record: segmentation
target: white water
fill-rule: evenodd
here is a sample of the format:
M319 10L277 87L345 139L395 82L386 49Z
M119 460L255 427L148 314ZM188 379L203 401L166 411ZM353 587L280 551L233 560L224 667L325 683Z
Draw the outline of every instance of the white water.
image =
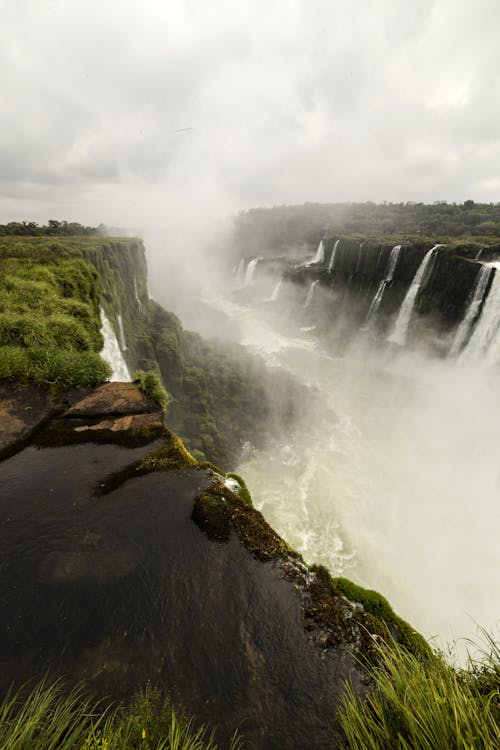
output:
M330 259L328 267L328 273L330 273L334 270L337 251L340 241L341 240L337 239L334 245Z
M312 418L295 434L287 434L268 451L253 450L249 447L237 468L248 484L256 506L276 530L310 562L324 563L334 575L344 575L387 596L395 610L427 637L438 636L442 645L457 637L476 637L475 622L494 630L499 612L497 573L500 567L498 539L500 496L500 470L497 453L500 442L500 424L494 406L500 402L500 381L472 374L451 362L437 363L402 355L385 363L367 349L362 360L335 359L318 350L314 343L276 333L253 309L218 300L217 305L241 327L241 342L273 366L289 370L299 381L318 389L325 408L336 414L322 422Z
M120 337L120 344L122 351L126 351L127 347L126 344L124 331L123 322L121 314L118 314L117 317L119 329Z
M380 282L371 304L367 316L367 323L374 320L376 316L388 283L392 281L399 256L401 248L401 245L397 245L392 248L388 261L387 267L385 271L384 277Z
M141 310L141 302L139 297L137 283L137 281L134 277L134 289L135 299L138 307L139 313Z
M483 303L486 291L493 269L491 266L483 265L479 270L470 302L467 308L466 313L458 328L450 350L450 357L456 357L461 351L469 339L472 328L478 317Z
M310 305L312 301L314 293L314 290L319 280L314 280L316 281L311 282L304 305L304 309L307 309Z
M468 362L474 361L481 362L491 366L500 365L500 263L489 264L495 273L488 295L483 305L479 320L466 347L463 352L461 359Z
M393 331L388 338L389 342L403 346L406 341L407 332L417 298L422 285L425 281L426 273L435 251L441 245L436 245L428 251L424 257L416 273L412 283L401 306Z
M323 263L324 259L324 245L323 240L320 240L316 253L312 260L309 262L312 264L316 264Z
M258 263L263 258L258 257L251 260L248 264L246 271L244 282L244 287L248 287L253 285L254 276L256 267Z
M245 282L245 263L243 258L242 257L238 266L236 273L236 284L239 288L240 287L244 286Z
M280 278L276 284L269 299L269 301L276 301L278 298L283 279L283 277L280 277Z
M103 308L100 308L100 314L102 325L101 330L104 340L104 345L100 355L112 366L112 371L111 380L118 381L122 382L131 380L129 372L118 343L117 339L110 322Z

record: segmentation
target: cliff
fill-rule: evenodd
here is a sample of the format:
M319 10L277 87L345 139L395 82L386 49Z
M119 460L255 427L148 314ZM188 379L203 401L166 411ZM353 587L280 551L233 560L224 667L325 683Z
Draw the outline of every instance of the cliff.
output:
M383 639L389 634L424 660L431 654L424 640L394 614L385 600L342 579L332 579L324 568L308 567L251 505L243 484L191 454L178 436L166 427L162 410L132 383L85 383L85 376L73 383L74 366L81 353L97 355L103 345L95 326L100 306L105 309L119 339L123 326L123 352L129 367L159 365L165 384L177 400L178 418L186 429L208 430L207 413L221 419L220 391L213 385L210 373L226 372L221 379L235 400L226 405L227 418L242 414L248 403L237 396L250 387L241 370L239 384L228 354L183 331L175 317L147 298L144 251L137 240L84 240L50 242L31 240L1 245L7 293L1 315L4 332L14 318L25 331L30 311L41 311L48 296L47 315L57 314L78 319L85 347L78 349L73 335L63 339L62 333L45 341L45 349L76 356L56 382L52 360L45 370L5 370L0 390L2 425L0 480L1 529L0 576L0 690L35 677L64 675L72 682L83 680L92 693L126 699L150 682L199 719L216 725L223 741L238 727L258 748L304 748L332 748L339 739L338 705L345 679L361 697L368 683L364 665L371 658L374 638ZM32 364L40 357L41 341L3 339L4 363L21 349ZM277 400L275 428L285 425L291 408L288 395ZM31 308L24 307L22 291L31 293ZM251 412L250 424L257 432L260 418ZM205 371L194 372L195 363L208 363ZM37 335L52 335L39 325ZM246 399L255 398L255 382ZM249 379L261 371L254 366Z

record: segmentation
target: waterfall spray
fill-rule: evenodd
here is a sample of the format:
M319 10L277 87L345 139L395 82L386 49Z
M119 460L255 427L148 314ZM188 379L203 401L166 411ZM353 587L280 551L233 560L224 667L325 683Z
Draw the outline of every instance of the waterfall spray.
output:
M392 334L388 337L388 341L402 346L405 344L409 325L419 292L423 287L427 281L429 275L428 271L435 252L441 245L437 244L428 251L424 257L416 273L412 283L401 306Z
M463 349L470 337L474 325L478 320L491 276L494 271L492 266L483 265L479 270L474 287L465 315L458 328L450 350L450 357L456 357Z
M304 305L304 309L307 309L310 305L312 301L314 293L315 286L317 285L319 280L318 279L314 281L312 281L310 286L308 292Z
M494 277L487 297L483 305L479 319L466 347L463 351L461 357L462 361L483 360L489 365L496 365L500 363L500 263L496 262L487 266L494 271Z
M382 300L386 287L392 280L399 256L401 248L401 245L397 245L392 248L385 272L384 277L380 282L367 314L367 323L372 322L375 318Z
M258 257L251 260L248 265L246 271L244 283L245 288L253 285L254 276L256 267L259 261L262 260L262 257Z
M100 315L102 323L101 331L104 341L104 345L100 355L112 366L112 380L119 381L130 381L131 379L129 372L118 343L117 339L110 322L103 308L100 308Z
M334 269L337 251L340 241L340 239L337 239L334 245L330 259L328 267L328 273L332 273Z

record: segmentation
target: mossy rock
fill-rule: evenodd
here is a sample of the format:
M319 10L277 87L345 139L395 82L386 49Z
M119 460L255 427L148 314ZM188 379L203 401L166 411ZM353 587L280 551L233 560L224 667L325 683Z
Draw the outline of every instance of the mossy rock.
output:
M139 469L146 472L155 471L177 471L196 466L198 462L187 450L179 436L164 428L161 436L164 438L164 444L146 457L139 465Z
M368 628L381 637L386 638L388 633L401 645L418 658L425 659L432 657L432 651L426 640L405 621L396 614L385 597L373 590L363 588L345 578L340 577L332 580L333 587L350 601L361 605L365 614L372 616L366 620Z
M244 546L255 558L264 561L286 556L300 558L298 554L269 526L261 513L250 506L221 482L216 481L208 488L202 491L195 499L192 516L194 521L210 538L221 541L228 541L232 527L234 528Z

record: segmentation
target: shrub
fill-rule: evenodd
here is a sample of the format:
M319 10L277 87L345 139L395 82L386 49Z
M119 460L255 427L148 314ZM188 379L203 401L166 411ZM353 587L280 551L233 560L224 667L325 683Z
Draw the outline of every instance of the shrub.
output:
M169 401L169 395L162 383L161 378L158 372L154 370L148 371L138 370L134 376L134 381L143 392L150 398L160 405L163 410L166 411Z

